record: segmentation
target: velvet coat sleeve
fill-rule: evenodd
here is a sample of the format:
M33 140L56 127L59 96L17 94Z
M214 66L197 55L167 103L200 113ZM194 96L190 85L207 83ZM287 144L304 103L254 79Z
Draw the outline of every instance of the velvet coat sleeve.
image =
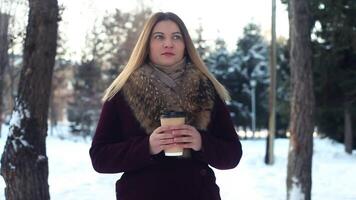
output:
M149 138L147 134L140 132L139 126L131 125L133 122L127 122L129 111L128 107L121 101L125 101L117 95L112 100L104 102L100 117L90 150L90 155L94 169L98 172L103 173L116 173L133 171L144 167L153 162L152 157L149 152ZM129 133L133 137L124 137Z
M202 138L202 150L197 152L193 152L195 157L200 160L210 165L215 168L220 169L229 169L233 168L237 166L242 156L242 147L237 134L234 127L229 111L225 103L220 99L222 98L217 97L215 103L212 115L210 124L207 131L200 131Z

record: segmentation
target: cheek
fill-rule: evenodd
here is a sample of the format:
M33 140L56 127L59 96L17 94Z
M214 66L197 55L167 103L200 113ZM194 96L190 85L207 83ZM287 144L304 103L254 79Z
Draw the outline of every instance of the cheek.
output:
M150 43L149 48L149 53L152 54L150 53L154 52L154 48L155 48L153 43Z
M157 50L158 46L159 48L160 43L156 40L152 40L154 39L150 40L149 45L150 49L155 50Z
M156 45L153 43L151 43L149 49L149 56L151 57L155 57L158 52L158 48L157 45Z
M185 45L183 44L181 44L179 48L180 50L179 51L181 55L184 55L185 49Z

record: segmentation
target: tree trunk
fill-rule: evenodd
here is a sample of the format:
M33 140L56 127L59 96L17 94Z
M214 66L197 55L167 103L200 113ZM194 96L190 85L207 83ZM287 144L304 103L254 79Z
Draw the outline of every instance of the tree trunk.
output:
M269 99L269 116L268 131L267 150L265 158L265 163L268 165L272 165L274 162L274 143L276 132L276 66L277 62L276 58L276 23L275 25L276 17L276 0L272 0L272 31L270 59L270 78Z
M0 13L0 138L1 136L1 128L3 121L4 102L4 98L5 70L9 64L8 47L9 49L8 34L9 21L10 17L8 14Z
M288 159L287 174L287 199L290 200L296 199L301 200L311 200L312 172L313 135L314 125L314 105L315 103L313 89L313 81L311 65L312 60L310 34L311 32L311 20L308 0L290 0L289 4L290 36L291 44L290 54L291 78L292 93L291 97L290 138L290 143Z
M58 23L58 7L57 0L29 0L29 5L30 9L24 49L23 65L18 92L11 120L9 133L1 160L1 173L6 183L5 194L7 200L46 200L50 199L49 195L48 176L48 161L46 153L47 117L52 75L56 52L56 47Z
M51 87L51 91L49 99L49 116L50 126L50 130L49 132L52 137L53 135L53 130L55 123L55 117L53 116L55 116L54 112L55 114L54 103L54 95L53 93L54 89L52 84ZM52 83L53 85L53 80Z
M346 103L344 107L344 140L345 150L348 154L352 154L353 145L353 141L351 117L351 113L350 111L351 107L350 103Z

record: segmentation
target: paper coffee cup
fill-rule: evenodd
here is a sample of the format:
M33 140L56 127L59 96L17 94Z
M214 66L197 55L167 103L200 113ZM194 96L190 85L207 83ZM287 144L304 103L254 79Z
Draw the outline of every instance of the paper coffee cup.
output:
M170 126L181 125L185 124L185 113L183 112L167 112L160 116L161 126ZM166 156L182 156L183 154L183 148L181 148L177 146L167 149L164 150Z

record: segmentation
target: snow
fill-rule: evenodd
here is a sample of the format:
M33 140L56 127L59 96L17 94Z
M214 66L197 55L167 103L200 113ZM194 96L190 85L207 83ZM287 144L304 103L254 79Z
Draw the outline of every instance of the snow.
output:
M9 134L13 134L14 129L16 128L20 129L21 121L24 118L29 118L30 116L30 112L26 109L25 109L20 105L18 109L19 110L14 110L12 113L10 123L9 121L10 129ZM13 139L11 142L12 146L13 144L14 151L17 151L18 148L25 147L31 147L31 145L25 140L24 135L21 135L17 136L13 135Z
M12 113L10 123L10 127L14 126L19 127L20 127L20 125L21 119L26 118L24 117L29 118L30 116L30 112L26 109L24 109L20 103L16 100L16 104L18 104L19 105L17 110L14 110Z
M304 198L304 193L302 192L301 183L300 185L299 181L297 177L292 177L292 187L290 193L290 200L303 200Z
M115 200L115 182L120 176L120 174L98 174L92 168L88 151L90 147L90 140L70 137L64 133L58 133L58 130L64 131L66 128L55 129L53 135L47 137L47 151L49 163L49 180L51 199L56 200L95 200L100 199ZM265 152L265 139L255 139L253 140L242 140L244 154L240 163L237 168L230 170L215 170L217 179L217 183L220 187L221 196L223 200L236 200L240 199L263 200L286 200L286 179L287 157L289 144L289 140L285 139L276 139L275 144L275 162L273 166L268 166L263 163ZM353 189L356 184L356 151L351 155L345 154L343 145L333 142L328 139L315 138L314 144L312 200L356 200L356 191ZM6 138L5 137L9 128L3 126L0 141L0 146L1 152L4 147ZM0 189L0 194L0 199L4 199L4 190ZM0 177L0 188L5 187L4 181ZM297 194L300 194L297 187L292 190ZM45 155L41 155L38 160L46 159Z
M11 143L13 146L15 152L16 152L18 148L25 147L32 147L32 145L31 145L25 140L23 135L19 135L21 136L13 136L13 141L12 139Z
M29 110L18 101L16 99L16 103L18 108L19 109L13 110L9 124L10 128L9 134L13 134L14 129L17 128L19 129L21 125L21 120L25 118L29 118L30 117L30 113ZM31 147L31 145L27 142L23 136L24 135L17 136L13 135L13 139L11 142L12 146L13 144L14 151L17 151L18 148L25 147ZM22 129L21 132L22 134Z
M39 155L37 158L37 162L40 162L46 160L46 156L42 155Z
M10 125L13 126L20 127L20 121L23 117L21 115L19 111L15 110L14 110L11 116Z

